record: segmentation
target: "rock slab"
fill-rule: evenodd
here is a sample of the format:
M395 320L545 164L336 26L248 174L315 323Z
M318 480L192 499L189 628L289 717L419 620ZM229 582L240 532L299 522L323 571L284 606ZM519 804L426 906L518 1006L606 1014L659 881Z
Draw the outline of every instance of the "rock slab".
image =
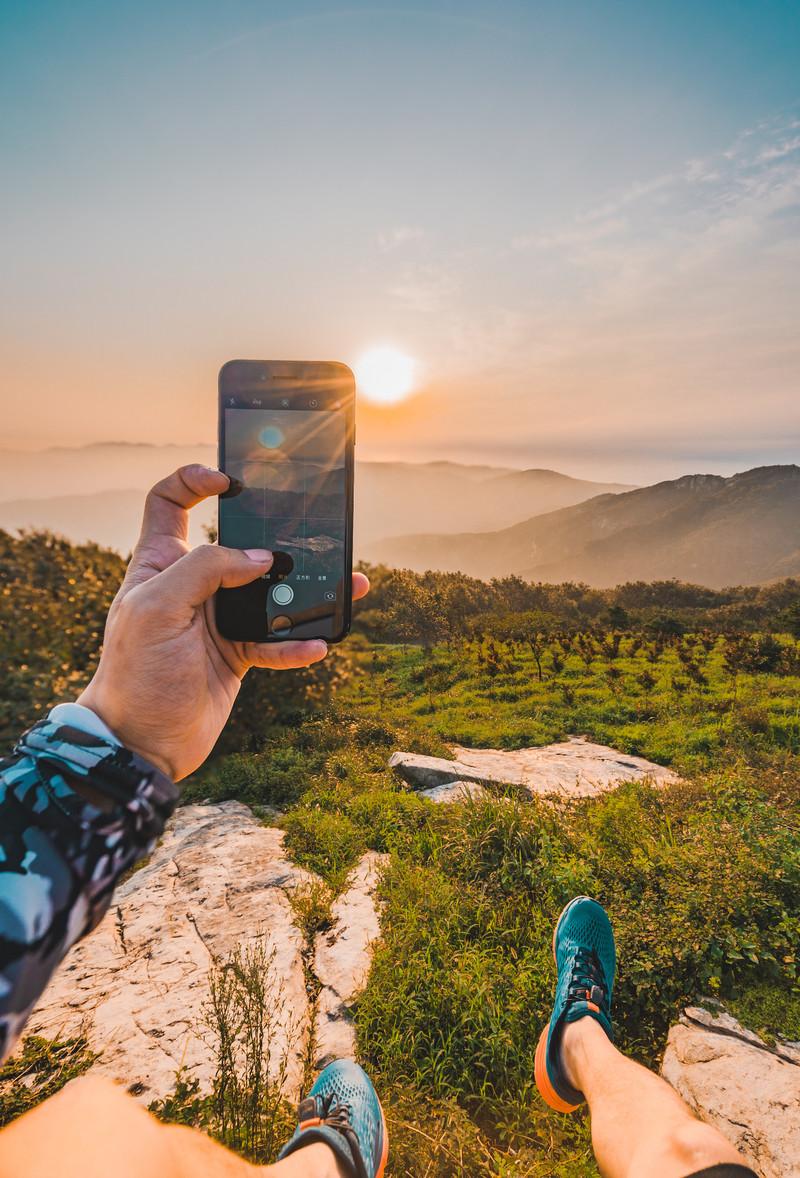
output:
M456 780L451 782L447 782L431 788L420 790L419 794L438 804L464 803L468 801L478 801L490 796L487 788L476 782Z
M402 752L393 753L389 763L403 779L417 789L430 790L455 783L472 783L485 787L508 785L521 787L533 796L568 798L572 799L590 797L606 792L627 781L649 780L660 786L679 780L672 771L647 760L574 736L565 741L539 747L516 750L472 749L454 745L454 758L450 760Z
M203 1036L203 1008L208 998L208 969L240 945L244 947L259 939L274 956L272 971L283 993L275 995L277 1025L272 1045L273 1059L288 1053L287 1096L295 1093L302 1077L301 1056L310 1015L302 960L303 938L295 924L288 895L315 878L287 858L281 831L262 826L247 807L237 802L179 807L148 863L119 887L110 910L96 930L72 949L32 1015L28 1031L53 1038L86 1033L92 1049L101 1053L95 1070L127 1084L146 1103L173 1090L176 1070L183 1065L208 1092L213 1076L213 1055Z
M670 1031L661 1071L664 1077L702 1119L714 1125L732 1142L762 1178L787 1178L800 1175L800 1051L797 1044L778 1044L773 1050L726 1013L714 1014L700 1007L688 1007Z

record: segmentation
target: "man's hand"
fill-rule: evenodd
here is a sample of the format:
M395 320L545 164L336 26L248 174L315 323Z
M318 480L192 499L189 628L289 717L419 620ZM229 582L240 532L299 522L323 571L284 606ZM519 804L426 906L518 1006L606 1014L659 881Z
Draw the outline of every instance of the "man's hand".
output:
M214 622L213 596L220 587L239 587L266 573L272 562L272 554L262 550L239 551L206 544L190 551L188 540L188 510L207 497L224 492L230 484L227 475L202 465L184 466L156 485L147 496L141 534L122 584L109 611L101 660L94 678L77 701L96 712L124 744L154 764L174 780L183 778L205 761L229 715L244 675L250 667L303 668L325 657L327 646L323 640L294 641L272 644L232 642L221 637ZM364 597L370 587L365 575L353 575L353 599Z

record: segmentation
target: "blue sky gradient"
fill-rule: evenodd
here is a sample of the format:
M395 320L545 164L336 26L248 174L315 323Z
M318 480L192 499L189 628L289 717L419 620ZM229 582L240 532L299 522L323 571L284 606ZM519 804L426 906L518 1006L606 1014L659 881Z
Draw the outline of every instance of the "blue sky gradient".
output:
M4 167L2 347L7 444L26 447L102 440L197 441L214 437L214 373L231 356L339 358L351 362L371 344L393 343L418 359L419 395L395 410L363 408L359 436L364 457L480 459L640 481L699 469L720 471L797 458L800 357L800 4L783 2L426 3L78 3L0 6L0 142Z

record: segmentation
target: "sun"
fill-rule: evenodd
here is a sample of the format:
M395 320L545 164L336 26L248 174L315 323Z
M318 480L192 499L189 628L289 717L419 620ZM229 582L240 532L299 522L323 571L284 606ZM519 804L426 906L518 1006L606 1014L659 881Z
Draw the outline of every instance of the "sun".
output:
M402 401L412 393L414 387L415 365L413 358L391 347L375 347L364 353L355 364L354 368L358 390L368 401L383 405L393 405Z

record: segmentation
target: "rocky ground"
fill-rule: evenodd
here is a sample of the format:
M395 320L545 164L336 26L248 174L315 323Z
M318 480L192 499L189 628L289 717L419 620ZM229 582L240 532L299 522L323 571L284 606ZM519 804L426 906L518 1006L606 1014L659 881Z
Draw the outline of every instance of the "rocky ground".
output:
M369 964L369 945L380 929L373 896L380 857L367 853L333 907L331 928L308 947L291 908L293 894L315 882L317 877L292 863L283 849L283 832L260 824L248 807L234 801L215 804L179 808L149 862L119 887L112 908L94 933L73 948L31 1018L29 1031L56 1039L86 1032L91 1048L100 1054L94 1069L123 1083L145 1103L166 1096L174 1086L176 1071L182 1066L208 1090L213 1076L213 1060L203 1028L209 970L239 946L245 947L260 939L274 956L272 1005L275 1015L272 1054L276 1064L287 1054L287 1096L296 1094L309 1041L313 1033L316 1062L353 1051L354 1044L348 1004L365 980Z
M96 932L73 949L32 1017L29 1030L56 1039L84 1032L99 1058L93 1067L123 1083L146 1104L171 1092L177 1070L182 1067L209 1089L214 1065L203 1027L210 969L238 947L261 941L272 955L275 1017L272 1055L287 1058L286 1095L295 1098L308 1052L319 1066L335 1056L354 1054L355 1043L350 1009L368 974L372 945L381 932L375 893L383 857L371 852L363 857L332 906L329 927L309 939L303 932L293 901L322 881L287 858L281 830L263 825L245 805L229 802L179 808L149 862L122 884L107 915ZM800 1173L800 1044L767 1045L724 1013L690 1007L670 1032L662 1073L702 1118L716 1124L767 1178ZM661 766L576 737L555 745L514 751L456 748L452 760L395 752L390 763L402 779L433 802L459 803L511 784L523 793L560 800L592 796L631 779L667 783L675 777Z
M784 1178L800 1174L800 1044L780 1042L771 1047L725 1012L689 1006L670 1031L662 1067L662 1074L702 1119L715 1125L743 1154L763 1178Z

